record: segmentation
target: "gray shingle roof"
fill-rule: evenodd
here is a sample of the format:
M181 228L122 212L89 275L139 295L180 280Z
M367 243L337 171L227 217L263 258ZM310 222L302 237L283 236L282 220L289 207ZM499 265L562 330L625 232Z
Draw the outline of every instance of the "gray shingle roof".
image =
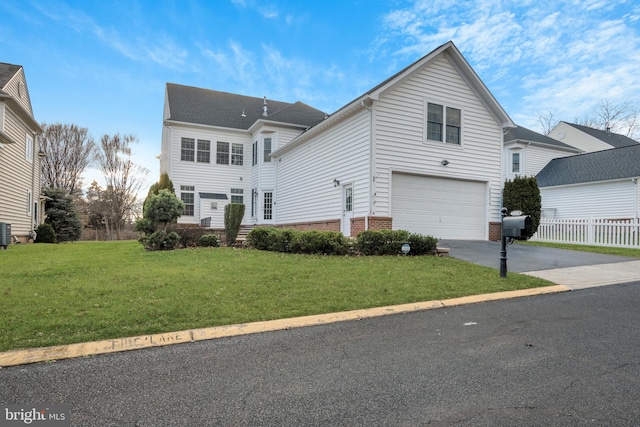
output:
M324 120L326 114L301 102L289 103L267 99L268 117L263 116L263 98L258 98L176 84L167 83L167 92L169 107L170 120L239 129L248 129L258 120L262 119L284 123L296 124L306 127L311 127Z
M554 159L545 166L536 176L539 187L546 187L582 183L595 182L640 177L640 143L635 145L566 157Z
M20 70L21 66L0 62L0 93L7 94L1 89L4 88L10 79Z
M574 147L556 140L552 138L520 126L516 126L515 128L511 128L504 136L504 142L519 141L538 143L579 151Z
M623 135L592 128L590 127L564 122L567 124L577 129L610 145L615 148L625 147L630 145L639 144L639 142L633 139Z

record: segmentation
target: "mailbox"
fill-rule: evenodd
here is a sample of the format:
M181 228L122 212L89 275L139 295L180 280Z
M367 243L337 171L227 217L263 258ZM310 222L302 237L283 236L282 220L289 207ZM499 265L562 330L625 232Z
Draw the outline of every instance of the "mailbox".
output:
M507 216L503 218L502 227L502 233L503 237L526 237L531 230L533 226L532 220L530 215L521 215L519 216Z

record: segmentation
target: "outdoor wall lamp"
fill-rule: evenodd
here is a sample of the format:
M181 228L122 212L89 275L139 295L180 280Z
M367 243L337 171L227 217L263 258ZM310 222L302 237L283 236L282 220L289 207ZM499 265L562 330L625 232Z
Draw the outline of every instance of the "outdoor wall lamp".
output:
M340 181L336 179L334 179L333 182L334 187L336 187L340 185Z
M445 159L446 160L442 160L441 164L444 166L447 166L449 163L449 161Z

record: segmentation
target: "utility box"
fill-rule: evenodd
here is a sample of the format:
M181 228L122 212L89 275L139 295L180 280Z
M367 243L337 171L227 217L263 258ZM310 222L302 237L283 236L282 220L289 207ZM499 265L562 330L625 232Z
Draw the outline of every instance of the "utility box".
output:
M0 245L3 249L7 249L7 246L11 244L11 224L8 223L0 222Z
M520 215L518 216L507 216L503 218L502 227L502 233L503 237L526 237L532 229L533 225L532 220L530 215Z

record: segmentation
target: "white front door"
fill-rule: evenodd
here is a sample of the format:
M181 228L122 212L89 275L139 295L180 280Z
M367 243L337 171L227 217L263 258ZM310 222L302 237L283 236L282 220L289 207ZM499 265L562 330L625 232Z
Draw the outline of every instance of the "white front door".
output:
M353 188L352 184L348 184L343 186L342 191L342 208L341 231L344 236L350 237L351 233L351 218L353 218Z

